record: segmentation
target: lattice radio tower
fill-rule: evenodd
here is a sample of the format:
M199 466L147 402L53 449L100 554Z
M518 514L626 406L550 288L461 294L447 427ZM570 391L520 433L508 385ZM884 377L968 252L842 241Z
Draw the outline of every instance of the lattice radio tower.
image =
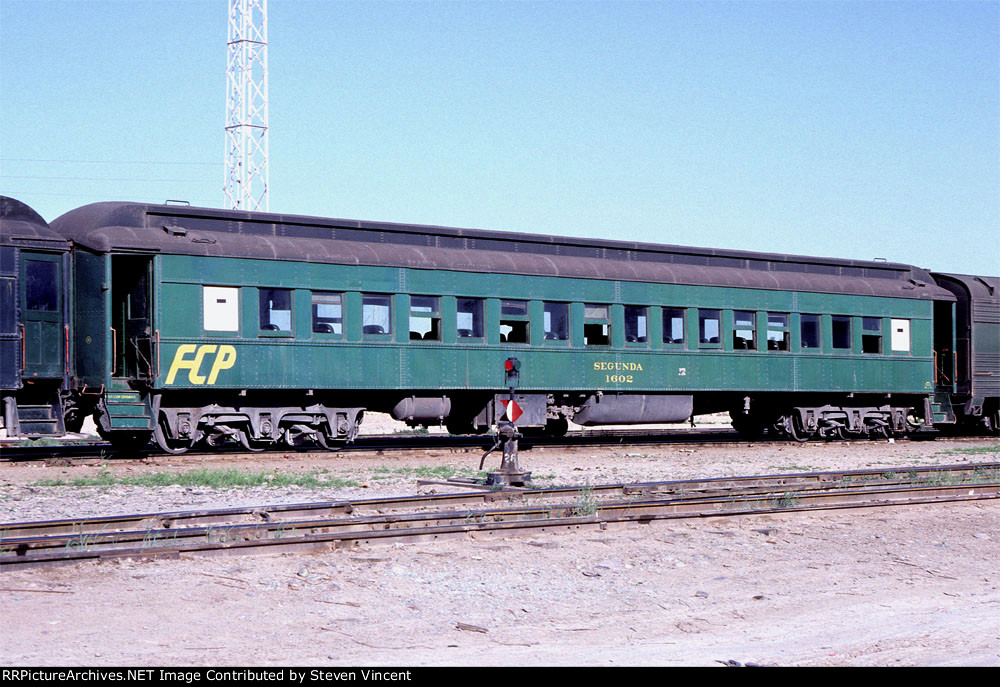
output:
M267 7L267 0L229 0L228 28L226 150L224 195L227 208L254 211L269 211L268 134Z

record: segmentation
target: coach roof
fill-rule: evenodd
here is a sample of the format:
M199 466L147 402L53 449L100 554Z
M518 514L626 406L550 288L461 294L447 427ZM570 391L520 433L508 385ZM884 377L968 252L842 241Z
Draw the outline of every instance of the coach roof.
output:
M0 195L0 245L64 250L68 250L69 246L67 239L51 229L41 216L29 206L13 198Z
M124 251L429 269L783 290L926 299L954 300L953 295L937 286L925 270L904 264L848 260L530 234L263 213L182 206L108 202L89 205L68 212L51 223L53 230L94 252Z

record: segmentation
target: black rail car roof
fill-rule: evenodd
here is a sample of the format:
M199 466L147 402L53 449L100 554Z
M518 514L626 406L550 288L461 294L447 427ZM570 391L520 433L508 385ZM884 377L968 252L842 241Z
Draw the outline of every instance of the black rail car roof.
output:
M95 252L134 251L224 257L255 258L355 265L366 265L666 283L943 300L954 300L952 294L936 285L926 270L903 264L836 259L479 230L261 213L182 206L108 202L88 205L66 213L50 225L63 236Z
M67 238L52 230L40 215L29 206L13 198L0 195L0 245L39 248L64 251L69 249L69 242Z

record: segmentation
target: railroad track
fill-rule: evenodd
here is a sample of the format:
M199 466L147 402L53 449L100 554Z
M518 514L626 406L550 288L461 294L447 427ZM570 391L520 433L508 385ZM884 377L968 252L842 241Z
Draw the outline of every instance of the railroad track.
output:
M646 445L750 443L755 446L786 445L793 442L786 439L750 440L727 428L698 428L694 429L632 430L587 430L569 433L562 437L524 437L518 442L522 451L538 447L581 447L619 445L639 446ZM391 451L443 449L472 451L488 449L494 442L492 435L404 434L363 436L333 453L315 446L294 448L283 445L253 455L300 453L336 454L342 452ZM124 452L114 450L109 443L96 439L64 444L39 446L20 440L0 440L0 462L27 462L51 459L73 461L120 459L140 459L164 454L151 444L148 448ZM173 455L172 459L194 458L221 455L247 455L244 448L234 445L194 449L182 455ZM932 440L940 435L936 430L907 436L896 441ZM980 441L991 438L987 436L947 437L954 441Z
M0 570L59 565L116 558L178 558L206 554L290 550L323 551L356 545L470 536L499 536L647 524L661 520L847 508L880 507L1000 498L1000 462L969 465L899 468L890 472L875 470L805 473L628 484L450 493L360 500L154 513L50 521L0 524Z

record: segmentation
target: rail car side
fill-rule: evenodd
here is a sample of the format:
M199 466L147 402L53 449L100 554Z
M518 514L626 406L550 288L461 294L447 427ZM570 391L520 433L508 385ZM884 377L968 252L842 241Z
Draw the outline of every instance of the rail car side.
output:
M69 316L71 304L69 288L69 242L58 234L31 208L15 199L0 196L0 418L7 436L16 437L52 436L79 430L82 418L72 401L69 390L71 352Z
M518 398L524 413L518 424L560 431L569 419L582 424L620 424L682 421L694 413L730 411L736 427L751 435L766 430L793 437L889 435L955 417L938 399L936 309L954 310L955 296L921 270L903 265L548 237L187 208L108 203L82 208L53 221L53 227L75 242L77 382L103 433L119 443L144 443L152 434L165 450L182 451L198 441L236 440L253 449L276 441L329 443L353 439L366 409L384 411L413 424L444 423L453 431L482 431L503 414L504 360L514 357L521 363Z

